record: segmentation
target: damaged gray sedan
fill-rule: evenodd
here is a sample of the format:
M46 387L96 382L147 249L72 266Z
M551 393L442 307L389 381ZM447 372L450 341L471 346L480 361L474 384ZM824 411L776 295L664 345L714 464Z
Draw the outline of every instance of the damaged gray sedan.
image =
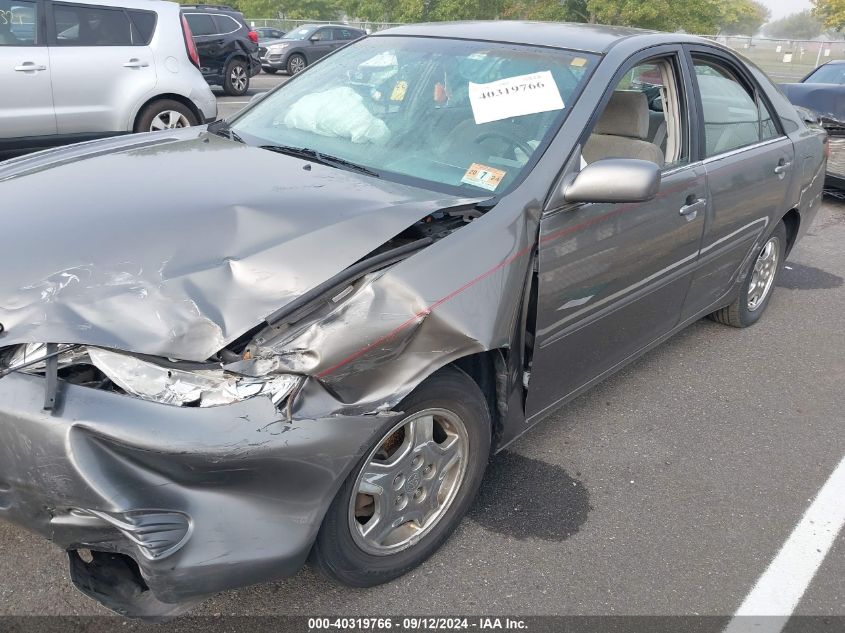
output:
M338 582L364 587L391 580L420 564L445 541L472 503L491 453L506 446L550 412L705 314L737 328L754 324L768 305L785 258L819 209L825 169L823 132L809 128L763 74L720 46L690 36L591 26L494 22L400 27L352 43L250 105L229 123L86 143L0 164L2 272L0 288L0 515L48 537L67 552L76 587L117 612L135 616L173 615L215 592L292 575L308 560Z

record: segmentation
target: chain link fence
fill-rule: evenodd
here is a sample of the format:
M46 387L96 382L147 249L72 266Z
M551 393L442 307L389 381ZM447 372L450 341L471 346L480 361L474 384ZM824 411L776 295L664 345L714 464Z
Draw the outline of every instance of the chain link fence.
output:
M798 81L819 65L832 60L845 59L845 41L793 40L732 36L705 36L704 37L732 48L752 61L765 71L775 82L786 83Z
M298 20L280 19L253 19L247 20L252 28L267 27L276 28L286 32L294 30L301 26L308 24L341 24L361 29L368 33L370 33L395 26L400 26L400 23L377 22L344 20L340 21Z
M785 83L798 81L819 65L831 60L845 59L845 40L832 41L775 39L759 37L702 35L706 38L732 48L758 65L776 82ZM320 24L339 23L317 20L291 20L281 19L260 19L248 20L252 27L273 27L287 32L306 24ZM345 20L338 22L370 33L402 24L400 23L355 21Z

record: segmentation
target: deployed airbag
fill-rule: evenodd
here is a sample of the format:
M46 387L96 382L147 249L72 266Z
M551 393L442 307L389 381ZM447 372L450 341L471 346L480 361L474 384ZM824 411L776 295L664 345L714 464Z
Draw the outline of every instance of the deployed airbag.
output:
M384 121L374 116L362 102L362 97L352 89L347 87L340 87L313 94L307 95L299 99L286 114L284 121L286 126L330 137L339 137L348 139L355 143L371 143L382 145L390 138L390 131Z

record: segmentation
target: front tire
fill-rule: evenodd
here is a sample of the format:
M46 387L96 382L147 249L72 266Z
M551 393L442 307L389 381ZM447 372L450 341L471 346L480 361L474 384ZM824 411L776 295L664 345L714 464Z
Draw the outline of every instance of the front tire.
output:
M360 587L374 586L401 576L422 563L443 544L467 512L475 498L489 458L491 437L490 415L485 398L475 382L459 369L447 367L428 378L396 408L405 412L404 418L385 432L352 471L333 501L320 528L310 559L323 574L343 584Z
M227 65L225 71L223 87L225 93L230 96L243 96L248 91L250 83L250 70L245 61L241 59L233 59Z
M134 128L134 132L147 132L194 126L198 124L198 120L194 112L185 105L177 101L166 99L160 99L147 105L138 116Z
M287 71L290 76L297 74L306 68L307 64L306 59L302 55L295 53L290 56L287 61Z
M734 327L743 328L754 324L760 319L770 300L779 274L785 261L787 233L784 223L780 222L758 252L754 262L743 283L738 297L733 303L709 315L712 320Z

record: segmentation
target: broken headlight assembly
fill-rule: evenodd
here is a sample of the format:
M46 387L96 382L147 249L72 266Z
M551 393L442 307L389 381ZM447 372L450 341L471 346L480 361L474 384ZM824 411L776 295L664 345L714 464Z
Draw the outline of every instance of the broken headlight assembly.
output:
M209 407L234 403L258 396L266 396L279 407L301 383L302 376L287 374L269 374L258 376L249 376L229 371L220 363L195 363L135 355L91 346L59 345L52 352L48 344L25 344L12 349L3 360L0 376L15 371L43 376L48 370L50 360L54 357L59 378L71 383L122 393L155 402L178 406Z

